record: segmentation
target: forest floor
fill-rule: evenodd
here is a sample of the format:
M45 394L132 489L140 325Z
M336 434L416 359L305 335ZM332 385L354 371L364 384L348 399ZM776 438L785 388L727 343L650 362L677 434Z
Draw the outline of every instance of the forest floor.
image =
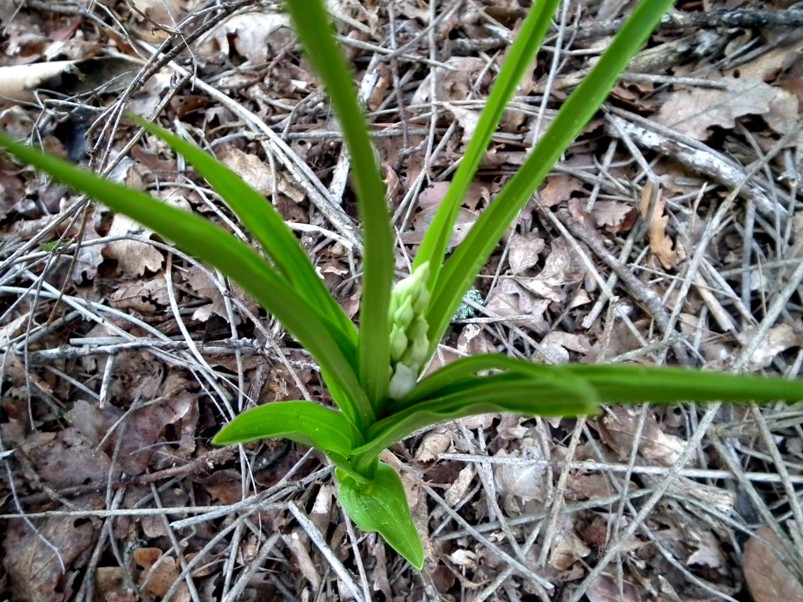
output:
M284 440L216 449L209 440L226 421L246 407L286 399L328 399L314 362L266 313L214 271L175 250L145 230L0 155L0 462L0 599L22 601L247 600L803 600L803 413L800 406L610 407L596 417L551 420L498 414L444 424L394 446L385 458L399 468L427 552L424 571L413 570L375 535L360 533L340 511L330 467L322 456ZM547 178L480 275L471 314L453 323L436 355L437 366L467 354L496 351L545 363L629 362L800 377L803 373L803 139L803 9L786 1L729 0L722 3L681 1L630 67L604 107ZM0 3L0 66L25 65L25 81L0 81L19 101L0 102L0 127L12 134L238 231L238 226L210 188L158 139L141 133L119 110L147 116L214 154L273 202L299 237L332 292L355 320L361 291L359 227L337 123L276 2L256 0L122 0L105 2L31 0ZM530 3L525 0L334 0L330 4L375 136L395 221L398 277L402 277L465 148L500 62ZM517 168L632 7L625 0L583 0L566 3L502 123L463 205L451 244L455 246Z

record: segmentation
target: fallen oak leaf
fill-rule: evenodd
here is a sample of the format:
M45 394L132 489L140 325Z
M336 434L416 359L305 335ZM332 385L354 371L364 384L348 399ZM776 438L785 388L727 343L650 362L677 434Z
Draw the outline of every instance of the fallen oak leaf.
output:
M779 89L768 84L758 78L739 78L731 76L714 80L715 83L724 84L724 89L704 88L694 88L690 90L678 90L668 93L668 97L655 117L656 122L699 140L705 140L709 134L708 128L715 126L731 128L735 125L737 118L746 115L763 115L769 112L771 102L777 95Z
M666 202L662 197L660 189L656 192L655 203L651 202L654 189L652 182L647 182L643 190L639 206L639 210L643 219L647 220L650 249L665 269L672 269L676 267L678 260L673 241L666 233L666 229L669 218L665 214Z

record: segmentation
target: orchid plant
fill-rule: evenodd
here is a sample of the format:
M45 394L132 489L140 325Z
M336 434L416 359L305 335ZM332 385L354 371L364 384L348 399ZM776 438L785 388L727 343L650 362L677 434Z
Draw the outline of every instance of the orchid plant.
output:
M383 180L348 65L334 37L323 0L285 0L302 46L326 87L353 164L352 185L359 204L363 241L361 302L358 329L325 286L299 242L273 205L212 156L152 123L133 117L134 121L178 152L207 180L258 243L261 253L201 216L167 205L147 194L124 187L0 135L0 146L18 159L146 226L183 250L222 271L272 314L315 357L335 407L305 400L275 402L249 409L224 426L213 440L215 444L239 444L279 436L322 451L334 466L341 505L361 530L377 532L416 569L424 566L424 551L409 510L399 474L378 456L389 446L435 424L482 413L511 412L544 416L572 416L596 413L601 403L625 403L727 400L737 402L803 399L802 381L628 365L539 365L530 361L489 354L464 357L421 377L462 299L501 238L559 158L596 112L624 69L672 4L671 0L642 0L587 76L567 100L522 167L481 215L461 244L447 258L447 247L458 211L498 123L548 31L560 0L535 0L500 68L475 132L436 215L419 246L410 276L394 284L394 238Z

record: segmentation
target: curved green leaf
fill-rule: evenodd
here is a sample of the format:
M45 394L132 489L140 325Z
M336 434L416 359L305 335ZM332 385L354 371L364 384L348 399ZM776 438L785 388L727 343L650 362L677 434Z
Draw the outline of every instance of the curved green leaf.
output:
M803 381L747 375L736 375L668 367L656 367L632 365L590 365L576 364L549 366L533 364L529 361L492 355L480 355L461 359L441 369L421 382L409 396L389 406L390 414L383 417L368 430L366 444L354 450L353 455L376 453L418 430L442 421L484 413L505 411L544 416L567 416L594 412L598 403L645 403L668 404L690 401L697 402L721 401L735 403L783 401L788 402L803 401ZM496 371L493 375L477 376L483 371Z
M672 4L673 0L643 0L635 9L603 55L578 87L564 103L554 120L527 160L471 228L467 236L445 264L436 283L427 319L430 326L431 352L435 349L464 295L510 225L561 155L594 115L605 99L621 73Z
M378 454L384 449L419 430L442 422L475 415L502 412L510 412L543 416L570 416L592 414L598 410L598 400L593 389L581 378L569 383L547 375L496 374L491 376L475 377L463 380L459 389L440 396L419 401L378 421L369 428L364 445L352 451L352 456Z
M0 146L23 162L31 165L115 210L128 216L175 243L184 251L217 268L245 289L259 304L272 313L315 358L346 395L340 396L341 409L357 428L362 429L374 421L373 410L353 368L354 346L343 334L341 329L293 289L288 287L286 281L252 249L221 228L197 215L165 204L146 194L109 181L60 159L40 152L0 134Z
M476 355L460 358L448 364L420 381L408 396L392 404L391 408L397 411L424 399L437 397L459 389L466 382L473 382L480 372L493 370L515 374L546 378L550 378L549 372L554 366L547 366L498 354L480 354Z
M404 489L400 478L393 468L384 463L380 462L377 467L374 480L367 484L359 483L337 468L336 475L339 486L339 496L341 504L349 516L360 529L366 532L378 532L384 540L413 566L420 570L424 562L424 551L417 531L413 523Z
M362 435L341 412L309 401L300 400L275 402L252 408L238 415L218 432L211 442L216 445L241 444L260 439L281 437L330 453L345 457L362 442Z
M344 337L350 340L356 345L357 333L354 325L329 292L293 233L270 202L252 188L239 176L205 152L168 131L135 115L129 115L133 121L168 144L173 150L187 159L215 190L237 216L244 226L256 239L275 265L277 270L298 293L308 299L309 303L320 308L342 332Z
M308 59L325 84L350 154L353 166L352 177L359 206L364 246L361 308L360 313L359 373L361 382L375 406L383 402L387 395L390 359L388 309L394 272L393 242L395 237L391 228L385 188L363 114L357 100L352 71L334 38L328 15L321 0L287 0L286 4Z
M533 3L512 44L509 48L468 146L438 211L426 232L415 258L414 268L430 261L431 269L429 281L431 290L439 275L460 206L472 182L493 135L524 74L530 68L548 30L560 0L542 0Z

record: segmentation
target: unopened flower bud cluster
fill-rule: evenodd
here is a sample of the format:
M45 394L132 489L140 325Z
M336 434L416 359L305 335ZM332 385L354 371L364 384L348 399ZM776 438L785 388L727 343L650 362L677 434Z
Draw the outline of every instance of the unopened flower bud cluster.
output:
M419 373L428 358L428 325L424 317L430 298L427 282L430 272L429 261L414 270L412 274L398 283L393 291L390 304L391 377L388 396L392 399L401 399L414 388Z

